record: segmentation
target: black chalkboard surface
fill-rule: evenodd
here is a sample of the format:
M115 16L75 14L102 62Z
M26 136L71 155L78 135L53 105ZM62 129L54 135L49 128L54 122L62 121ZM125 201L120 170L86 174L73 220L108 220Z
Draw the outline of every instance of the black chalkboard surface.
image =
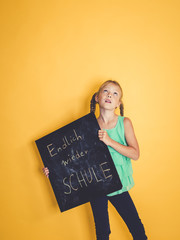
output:
M98 138L98 131L100 128L94 113L90 113L53 132L35 141L45 167L49 167L49 178L61 212L62 212L87 202L94 198L113 192L122 188L122 185L107 146Z

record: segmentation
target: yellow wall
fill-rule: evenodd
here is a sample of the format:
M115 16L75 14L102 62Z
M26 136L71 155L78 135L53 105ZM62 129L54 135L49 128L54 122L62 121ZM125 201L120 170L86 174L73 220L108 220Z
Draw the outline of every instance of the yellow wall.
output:
M1 77L0 97L1 109L1 158L0 163L1 175L1 197L0 204L1 208L0 239L5 240L37 240L41 239L66 240L91 240L95 239L93 219L89 203L83 205L60 214L60 212L49 181L42 173L42 163L34 141L39 138L67 124L88 113L91 96L102 82L108 79L115 79L122 85L124 96L125 116L129 117L132 121L140 147L140 159L136 162L132 160L134 172L135 187L130 192L146 230L149 240L175 240L180 239L179 224L180 183L179 178L180 156L179 147L179 127L180 117L179 108L180 96L179 92L180 38L180 4L178 0L154 0L150 1L140 0L125 1L121 0L81 0L17 1L1 1L0 13L1 35L0 39L1 47ZM111 240L121 239L122 240L131 239L128 229L110 204Z

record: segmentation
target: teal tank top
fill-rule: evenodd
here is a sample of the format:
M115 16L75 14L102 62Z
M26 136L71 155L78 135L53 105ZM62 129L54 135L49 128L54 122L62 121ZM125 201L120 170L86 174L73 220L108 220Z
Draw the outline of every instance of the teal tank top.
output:
M133 172L132 166L131 159L121 154L117 151L111 147L107 145L108 148L114 163L119 176L123 186L122 189L109 194L106 196L113 196L119 194L120 194L131 189L134 185L134 181L132 176ZM118 116L118 120L116 125L114 128L110 129L104 129L103 127L103 130L106 130L109 136L114 140L122 144L127 146L127 143L125 138L124 129L124 116Z

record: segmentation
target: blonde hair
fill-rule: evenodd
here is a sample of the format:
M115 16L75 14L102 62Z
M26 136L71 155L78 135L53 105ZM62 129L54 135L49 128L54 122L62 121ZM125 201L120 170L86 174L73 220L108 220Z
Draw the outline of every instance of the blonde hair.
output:
M98 96L102 88L106 86L107 84L112 83L116 85L120 88L121 94L121 99L120 97L121 103L119 109L120 107L120 115L123 116L124 116L124 106L122 101L123 93L122 89L120 85L117 81L113 80L108 80L106 81L102 84L101 85L99 88L99 90L93 94L90 104L90 112L94 112L95 114L96 105L97 103L95 99L96 94Z

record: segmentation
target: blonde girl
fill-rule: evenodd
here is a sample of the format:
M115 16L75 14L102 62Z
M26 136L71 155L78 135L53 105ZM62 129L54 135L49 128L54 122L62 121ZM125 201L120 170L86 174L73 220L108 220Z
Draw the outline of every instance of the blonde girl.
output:
M93 94L90 104L90 111L95 113L97 103L99 106L99 116L97 120L101 130L98 131L98 138L107 145L123 186L121 190L116 191L105 196L90 201L95 223L96 240L109 240L109 236L111 232L110 227L108 211L108 200L110 201L126 224L134 240L146 240L147 238L144 227L142 223L132 199L128 191L134 186L133 173L131 159L135 161L139 159L139 153L140 155L139 147L130 118L124 116L124 107L122 99L123 93L121 86L117 81L111 80L107 80L100 86L98 91ZM49 176L49 168L43 168L44 175ZM120 108L120 116L115 113L115 108Z

